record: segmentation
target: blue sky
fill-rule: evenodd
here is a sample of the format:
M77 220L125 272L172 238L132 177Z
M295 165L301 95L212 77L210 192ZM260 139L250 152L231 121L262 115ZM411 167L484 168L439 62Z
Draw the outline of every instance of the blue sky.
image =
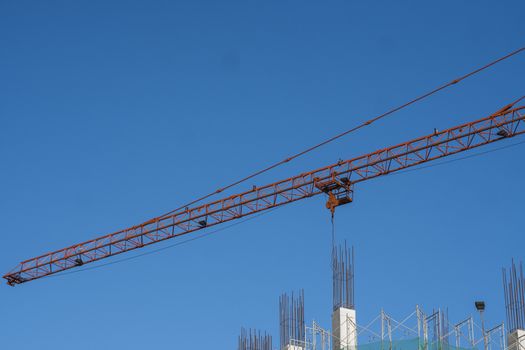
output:
M524 45L523 1L496 2L492 1L237 1L155 1L28 1L0 3L0 146L3 170L0 174L2 229L0 268L5 273L21 260L123 228L163 213L348 128ZM234 350L241 325L270 331L278 345L278 296L282 292L305 288L307 322L315 319L328 329L331 309L330 220L321 197L286 206L263 216L195 242L98 269L37 281L13 288L0 286L0 344L7 349L185 349L194 347ZM486 299L488 324L504 321L500 268L523 256L524 146L518 146L466 160L358 185L354 202L336 212L336 235L356 247L356 301L359 320L366 322L383 308L395 316L404 316L419 303L425 310L447 306L453 321L473 313L473 300ZM488 115L524 93L525 58L522 54L419 104L239 187L239 191L380 148Z

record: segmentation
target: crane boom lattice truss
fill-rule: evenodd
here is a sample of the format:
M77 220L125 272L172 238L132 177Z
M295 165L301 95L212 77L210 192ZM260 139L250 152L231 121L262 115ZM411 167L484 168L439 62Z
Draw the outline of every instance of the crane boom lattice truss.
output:
M70 269L152 244L236 219L323 193L328 195L327 207L333 211L336 206L351 202L354 184L424 163L525 133L525 106L517 106L510 104L488 117L415 139L404 143L298 175L290 178L205 204L184 209L123 230L24 261L9 273L3 276L9 285L16 285Z

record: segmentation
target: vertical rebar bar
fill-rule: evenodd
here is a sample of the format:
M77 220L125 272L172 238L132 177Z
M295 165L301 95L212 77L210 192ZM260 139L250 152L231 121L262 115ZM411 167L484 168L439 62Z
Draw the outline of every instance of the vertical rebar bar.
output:
M289 297L285 292L280 296L279 303L279 314L280 336L280 349L283 350L289 345L293 345L297 343L304 344L305 340L305 329L304 306L304 292L302 289L297 297L292 293Z
M512 332L518 329L525 329L525 279L523 273L523 264L520 262L518 270L513 259L507 276L507 270L503 267L503 284L506 316L509 332Z
M271 335L270 335L265 332L261 334L261 332L254 329L245 330L245 328L241 328L240 335L238 339L238 350L273 350L272 339Z
M352 309L355 309L354 280L354 267L355 263L354 256L354 248L349 249L345 241L343 246L333 246L332 252L333 292L333 309L334 311L341 307Z

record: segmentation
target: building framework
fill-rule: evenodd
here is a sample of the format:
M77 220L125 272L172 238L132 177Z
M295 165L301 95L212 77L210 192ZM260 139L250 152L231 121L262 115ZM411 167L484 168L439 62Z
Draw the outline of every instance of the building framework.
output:
M346 242L342 245L332 244L332 260L333 294L332 325L331 329L324 328L314 320L309 324L305 323L304 290L299 291L299 296L283 294L279 299L280 344L278 350L478 350L525 350L525 330L522 323L525 318L525 281L522 264L517 267L513 260L509 271L503 268L503 286L507 318L511 327L507 328L503 322L486 329L483 317L484 302L479 301L475 303L480 314L481 326L471 314L457 321L450 320L448 309L434 309L427 313L418 305L405 317L397 319L382 309L375 318L366 323L358 323L354 294L355 273L354 249L347 247ZM269 350L266 348L251 348L244 345L237 350ZM246 344L246 340L239 343ZM243 339L250 338L245 335Z

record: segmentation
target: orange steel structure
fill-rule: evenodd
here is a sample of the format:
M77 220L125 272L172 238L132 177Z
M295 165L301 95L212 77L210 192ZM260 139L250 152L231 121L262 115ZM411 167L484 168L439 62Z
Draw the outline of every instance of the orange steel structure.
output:
M519 106L514 102L488 117L424 136L410 141L311 171L283 180L205 204L186 208L126 229L21 262L15 269L3 276L11 286L34 280L152 244L236 219L323 193L328 194L327 208L333 212L337 206L351 202L354 184L478 147L525 133L525 105Z

